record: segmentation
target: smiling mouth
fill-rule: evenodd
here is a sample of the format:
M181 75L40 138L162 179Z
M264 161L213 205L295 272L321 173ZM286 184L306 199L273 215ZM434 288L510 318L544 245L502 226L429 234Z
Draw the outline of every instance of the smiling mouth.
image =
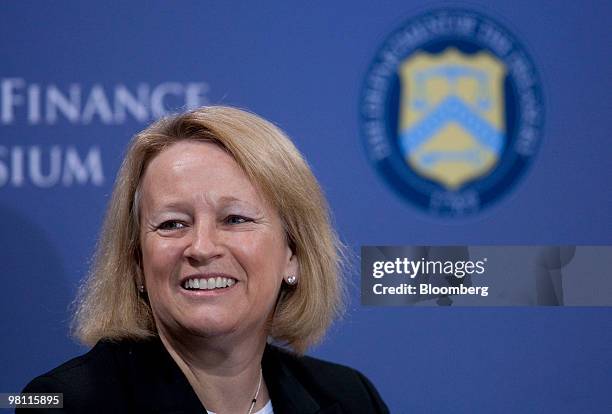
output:
M217 277L205 278L189 278L183 282L182 287L187 290L211 290L222 289L233 286L236 282L236 280L232 278L221 277Z

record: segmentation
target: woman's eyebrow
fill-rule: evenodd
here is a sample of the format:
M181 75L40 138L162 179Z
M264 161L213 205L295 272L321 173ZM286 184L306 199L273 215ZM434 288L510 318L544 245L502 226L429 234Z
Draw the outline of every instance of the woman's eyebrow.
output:
M237 198L233 196L222 196L216 200L219 205L226 205L237 204L257 208L257 205L245 200Z
M265 209L260 204L241 199L231 196L221 196L217 201L217 205L221 208L225 208L233 206L242 207L247 209L253 214L259 215L264 214Z
M223 203L228 203L226 204L237 202L241 203L244 202L244 201L233 196L223 196L218 199L218 202Z
M206 196L203 201L210 207L215 208L225 208L233 206L240 206L254 210L258 213L262 213L264 210L263 206L257 201L253 202L230 195L224 195L219 197L214 197ZM190 211L194 208L199 208L191 202L193 201L188 201L180 199L169 198L163 199L148 204L147 208L151 214L159 214L169 212L177 212Z
M189 208L189 204L185 202L176 200L172 200L165 202L163 201L152 206L152 210L157 211L183 210Z

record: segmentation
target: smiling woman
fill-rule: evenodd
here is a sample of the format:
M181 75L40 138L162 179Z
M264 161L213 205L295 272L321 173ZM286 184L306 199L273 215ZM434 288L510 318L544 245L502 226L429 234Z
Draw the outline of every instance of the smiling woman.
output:
M321 339L330 324L342 311L341 247L331 226L326 201L310 169L290 140L277 127L251 113L228 107L207 107L160 120L134 137L117 178L92 270L81 290L74 322L75 335L86 344L95 345L91 351L31 381L24 392L64 392L64 412L190 412L247 413L384 413L388 411L373 385L361 374L353 369L303 356L306 349Z
M297 259L289 247L279 215L264 200L231 156L215 143L184 141L173 145L154 158L148 166L142 182L140 246L146 287L160 337L168 342L173 336L168 329L182 338L189 334L204 337L209 344L219 336L236 344L244 337L264 344L267 336L265 327L272 313L283 278L297 274ZM258 337L248 333L259 333Z

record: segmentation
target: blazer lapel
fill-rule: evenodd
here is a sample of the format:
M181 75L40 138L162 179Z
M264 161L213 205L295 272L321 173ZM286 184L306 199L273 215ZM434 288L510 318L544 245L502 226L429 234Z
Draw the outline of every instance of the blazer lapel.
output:
M206 411L187 379L163 346L162 342L158 339L148 342L135 344L130 351L129 371L132 376L131 384L133 392L133 398L134 412L151 413L202 414Z
M327 404L318 402L315 396L311 394L308 390L283 359L288 356L283 355L284 352L273 346L267 345L262 362L264 376L272 402L275 414L283 414L287 413L296 414L338 414L343 412L340 406L336 403Z
M205 409L187 379L163 346L162 342L158 339L145 342L137 342L131 343L123 361L118 361L126 369L127 387L131 388L132 400L130 405L134 412L144 413L185 414L207 414ZM325 401L312 394L292 367L284 360L290 357L276 347L267 345L262 362L263 373L273 406L275 414L340 414L344 412L338 403Z

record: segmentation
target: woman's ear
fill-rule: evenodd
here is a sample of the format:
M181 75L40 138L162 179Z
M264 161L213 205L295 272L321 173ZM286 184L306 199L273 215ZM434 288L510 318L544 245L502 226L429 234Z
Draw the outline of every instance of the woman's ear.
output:
M136 260L134 264L135 275L135 279L134 281L138 290L141 294L146 290L146 286L144 274L142 267L139 253L137 253L136 256Z
M287 252L288 250L287 257L287 262L285 267L285 271L283 277L284 282L290 285L294 285L298 283L299 277L299 264L297 256L292 249L288 245Z

